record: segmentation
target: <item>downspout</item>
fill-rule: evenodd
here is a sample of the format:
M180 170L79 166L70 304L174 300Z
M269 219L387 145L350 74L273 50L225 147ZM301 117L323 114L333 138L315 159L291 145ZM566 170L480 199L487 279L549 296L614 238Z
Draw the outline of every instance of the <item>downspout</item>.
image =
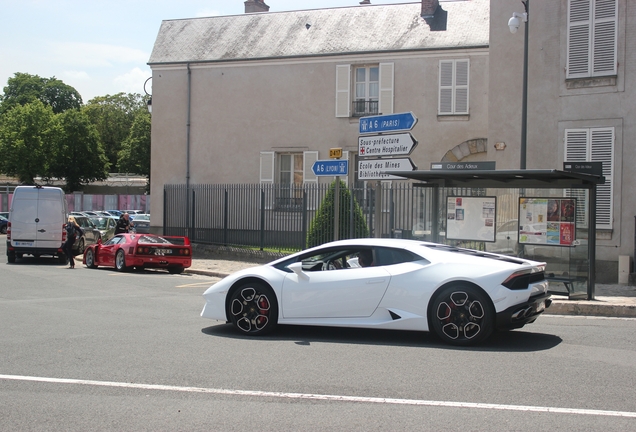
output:
M190 63L187 63L187 112L186 135L186 229L187 227L186 235L189 236L190 232L190 204L190 136L191 114L191 74Z

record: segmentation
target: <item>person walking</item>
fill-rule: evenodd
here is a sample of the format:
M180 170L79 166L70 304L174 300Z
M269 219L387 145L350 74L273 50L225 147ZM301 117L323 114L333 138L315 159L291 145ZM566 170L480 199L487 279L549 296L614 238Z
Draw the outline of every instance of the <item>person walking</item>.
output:
M82 235L82 231L78 224L73 216L69 216L65 229L67 234L66 241L63 246L63 250L67 257L69 261L69 268L75 268L75 261L73 251L73 246L75 242L77 237Z
M115 235L122 233L128 233L130 229L130 227L134 227L134 225L130 220L129 214L127 213L123 213L120 217L117 223L115 230Z

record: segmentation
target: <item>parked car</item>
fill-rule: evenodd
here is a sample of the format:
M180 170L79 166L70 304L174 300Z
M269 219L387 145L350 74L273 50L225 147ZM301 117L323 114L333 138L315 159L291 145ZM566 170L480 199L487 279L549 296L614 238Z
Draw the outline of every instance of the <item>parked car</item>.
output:
M119 271L124 271L130 268L163 268L174 274L182 273L187 268L191 266L192 257L192 250L189 239L185 237L169 236L161 236L150 234L119 234L104 243L99 242L86 248L83 261L88 268L95 268L99 266L112 267Z
M83 255L86 246L94 244L98 242L101 238L101 234L99 230L96 226L88 217L84 216L74 216L76 222L82 229L84 233L83 236L77 238L73 246L73 251L78 255Z
M116 225L119 217L110 216L105 217L95 217L90 219L100 232L101 238L104 242L108 240L114 236Z
M134 215L130 215L130 219L133 221L134 227L136 233L150 233L150 214L136 214Z
M0 216L1 216L8 220L9 218L9 212L0 212Z
M515 329L535 321L551 303L542 263L496 254L415 240L366 238L332 242L290 255L265 265L239 271L214 284L204 293L205 305L200 316L232 323L240 332L251 335L261 335L273 330L279 324L431 331L448 344L469 345L483 341L496 329ZM357 256L359 267L353 267L348 261ZM371 266L362 266L360 258L371 255L363 262Z
M5 234L7 233L8 219L2 216L0 216L0 232L1 234Z
M123 212L119 210L107 210L105 211L111 215L111 216L115 216L119 217Z

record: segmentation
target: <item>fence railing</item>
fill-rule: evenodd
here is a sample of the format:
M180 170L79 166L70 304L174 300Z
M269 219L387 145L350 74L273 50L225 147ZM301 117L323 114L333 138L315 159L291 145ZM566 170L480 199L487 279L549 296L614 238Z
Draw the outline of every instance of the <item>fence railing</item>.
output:
M164 235L187 235L192 242L230 246L251 247L263 250L293 251L334 240L336 236L334 200L334 183L298 185L264 184L197 185L165 185L164 190ZM433 194L439 193L445 196L453 191L416 187L409 183L394 183L388 184L382 183L376 192L377 184L369 183L363 187L341 187L337 238L384 237L413 238L432 241L444 241L438 237L445 227L445 215L442 209L436 209L433 204ZM481 249L484 243L475 242L464 246ZM461 190L463 194L481 194L480 190Z

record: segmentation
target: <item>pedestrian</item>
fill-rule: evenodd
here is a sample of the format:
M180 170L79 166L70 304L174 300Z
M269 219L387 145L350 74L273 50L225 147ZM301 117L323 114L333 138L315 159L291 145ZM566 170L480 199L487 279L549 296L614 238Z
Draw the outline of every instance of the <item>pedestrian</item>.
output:
M115 235L122 233L128 233L131 227L134 227L134 225L130 220L129 214L127 213L123 213L120 217L117 223L115 230Z
M82 230L77 223L73 216L69 216L65 229L67 234L66 241L63 246L63 250L67 257L69 261L69 268L75 268L75 263L73 250L73 246L78 236L82 236L83 234Z

